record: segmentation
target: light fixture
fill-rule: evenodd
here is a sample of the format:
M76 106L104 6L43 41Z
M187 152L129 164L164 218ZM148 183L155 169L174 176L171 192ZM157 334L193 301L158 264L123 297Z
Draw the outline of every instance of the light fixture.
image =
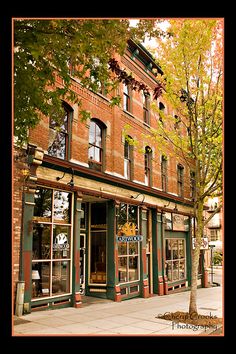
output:
M70 182L68 182L68 185L72 187L74 187L74 172L73 168L71 168L72 172L72 176Z
M143 198L140 204L143 204L145 197L145 195L141 193L138 193L136 197L135 198L132 194L131 197L133 199L137 199L141 194L143 197Z
M39 271L37 270L32 270L32 280L39 280L40 278Z
M175 202L175 206L173 210L174 211L178 211L177 204Z
M65 174L65 171L62 176L63 177L56 177L57 182L58 181L64 178Z

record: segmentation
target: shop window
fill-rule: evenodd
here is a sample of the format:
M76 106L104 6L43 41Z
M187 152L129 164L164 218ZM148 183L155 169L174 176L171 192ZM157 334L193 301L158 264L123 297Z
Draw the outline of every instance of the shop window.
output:
M129 136L128 135L125 139L124 150L124 177L129 180L132 179L133 169L133 145L130 143L134 140Z
M172 282L181 280L185 279L186 275L186 261L185 240L183 239L178 239L174 238L176 239L166 239L165 244L165 264L166 274L169 282Z
M52 118L50 118L49 125L49 141L48 154L51 156L56 157L62 159L68 159L69 157L69 143L70 125L72 110L68 105L64 104L63 107L64 113L60 120L58 121L57 121Z
M103 123L96 119L91 119L89 133L89 140L88 159L89 167L97 171L102 171L103 169L104 157L104 152L105 130L105 126Z
M107 227L106 222L106 203L97 203L95 204L91 204L91 220L90 243L90 283L102 284L106 284L106 231Z
M167 159L165 155L162 155L161 160L161 174L162 190L166 192L167 192L167 184L168 180L167 171Z
M119 283L124 283L139 280L139 241L128 241L126 242L118 242L118 265ZM138 234L138 210L136 206L121 203L117 211L117 236L130 235L134 235Z
M145 184L149 186L151 186L152 176L152 149L148 146L146 146L145 149L144 161L145 167L144 165L145 173Z
M71 246L72 242L71 225L72 193L42 187L38 187L35 193L35 204L33 222L32 265L32 298L37 299L62 294L66 294L71 292L71 279L70 275L71 263Z

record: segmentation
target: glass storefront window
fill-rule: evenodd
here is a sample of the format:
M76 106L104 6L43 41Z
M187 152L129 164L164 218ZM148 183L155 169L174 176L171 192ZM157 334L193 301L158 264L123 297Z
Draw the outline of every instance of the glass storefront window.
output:
M186 268L185 263L186 265L185 252L185 240L183 239L166 239L165 246L165 255L166 263L165 261L166 274L169 282L170 281L177 281L183 279L185 279L186 275Z
M32 258L33 260L44 259L50 259L51 257L50 239L51 239L51 225L37 224L33 226L33 239Z
M70 289L70 280L69 282L70 276L70 262L66 261L59 261L57 262L53 262L52 265L52 291L53 295L64 293L68 293Z
M71 193L64 192L60 191L54 191L54 201L53 216L54 222L66 223L70 223L70 208L71 202L70 204Z
M70 270L71 264L71 225L72 193L42 187L38 187L35 194L35 204L34 215L32 255L32 299L53 296L59 294L69 293L71 290Z
M49 222L51 221L52 209L52 190L50 189L45 188L41 187L38 187L35 193L34 199L35 203L34 212L34 219L40 220L45 222Z
M61 259L62 258L68 258L70 254L70 227L66 226L56 225L54 225L53 230L53 258Z
M118 265L119 283L124 283L139 280L139 241L128 241L126 242L118 242ZM138 217L138 207L136 206L121 203L118 208L116 216L117 218L117 236L134 236L139 234Z

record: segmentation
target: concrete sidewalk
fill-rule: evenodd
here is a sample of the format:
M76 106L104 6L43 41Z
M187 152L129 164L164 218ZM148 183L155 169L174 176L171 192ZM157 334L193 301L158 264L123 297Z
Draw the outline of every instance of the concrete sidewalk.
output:
M55 335L84 336L135 336L133 335L144 336L181 335L183 336L208 335L215 331L219 334L219 325L214 327L209 328L170 321L158 318L158 316L170 312L180 311L187 312L188 310L190 291L161 296L154 296L146 299L142 298L137 298L120 302L114 302L109 300L93 301L77 309L71 307L57 310L39 311L17 318L14 322L12 333L13 336L26 336L30 335L37 336ZM199 288L197 292L198 314L205 315L222 317L222 298L223 292L222 287L211 287L209 288Z

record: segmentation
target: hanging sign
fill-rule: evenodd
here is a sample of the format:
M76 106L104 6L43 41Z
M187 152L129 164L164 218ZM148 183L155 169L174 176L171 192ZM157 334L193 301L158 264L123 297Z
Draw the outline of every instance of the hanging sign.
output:
M127 222L118 229L120 229L119 231L120 235L117 235L117 241L120 242L128 242L141 241L143 240L143 236L141 235L136 235L137 226L135 223L129 222Z
M143 236L141 235L136 235L134 236L117 236L117 241L120 242L128 242L141 241L143 240Z
M200 248L200 250L204 250L209 249L209 244L208 239L207 237L203 237L202 240ZM192 241L192 246L194 250L195 248L196 238L193 238Z

